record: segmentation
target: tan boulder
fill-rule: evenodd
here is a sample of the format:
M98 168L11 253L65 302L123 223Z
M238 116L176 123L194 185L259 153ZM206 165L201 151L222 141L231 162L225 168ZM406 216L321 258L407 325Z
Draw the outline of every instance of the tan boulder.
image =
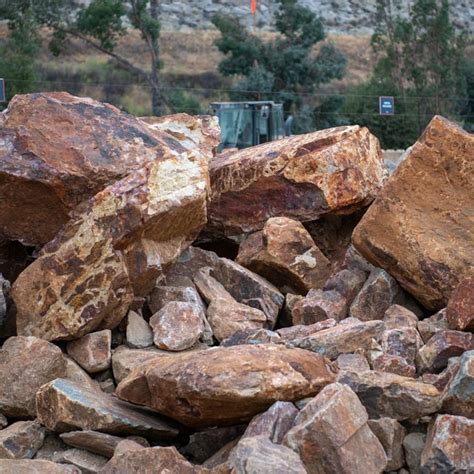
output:
M212 348L205 351L155 359L132 373L118 385L116 394L122 399L152 408L189 426L198 427L233 424L249 420L252 416L263 411L277 401L292 401L314 395L324 386L334 380L335 375L327 360L320 355L297 349L289 349L283 346L262 344Z
M118 435L137 435L147 437L151 439L171 439L177 436L178 432L175 428L149 413L145 413L128 404L118 400L110 395L83 387L76 383L63 379L57 379L41 387L36 396L38 421L48 429L59 433L73 430L79 428L86 430L95 430Z
M127 316L126 339L127 345L133 348L140 349L149 347L153 345L153 333L149 325L141 315L134 311L129 311Z
M430 310L439 310L446 305L453 291L466 272L474 266L474 219L465 211L474 207L474 159L474 136L442 117L436 116L432 120L419 140L411 149L407 157L387 182L379 195L354 231L353 240L355 247L372 263L387 270L409 292Z
M67 352L79 365L89 373L95 373L105 370L111 366L111 349L112 335L110 330L104 330L88 334L78 339L67 344Z
M316 245L308 232L300 222L284 217L275 217L268 220L265 224L262 231L251 234L241 243L236 261L267 279L285 293L291 292L305 294L312 288L321 288L331 273L331 265L329 261Z
M465 277L459 284L451 296L446 309L446 315L450 329L474 332L474 274Z
M77 338L95 330L112 329L117 326L126 314L134 296L143 296L153 289L156 279L194 239L206 221L206 210L208 175L206 158L197 151L193 153L184 151L179 153L170 148L163 149L164 157L153 161L95 195L75 217L69 221L55 239L43 248L38 258L16 280L12 292L18 311L17 318L18 333L22 335L35 335L50 340Z
M34 337L19 337L10 337L4 344L0 352L0 413L10 417L36 417L36 411L35 395L41 386L59 377L67 377L67 361L60 349L55 345Z
M149 129L148 125L108 104L101 103L92 99L75 97L65 92L53 92L15 96L3 114L2 143L0 147L0 194L5 197L0 201L0 234L12 240L19 240L27 244L40 246L50 241L68 220L71 211L109 185L162 156L170 146L180 151L185 149L164 132L160 136Z
M294 136L236 152L222 154L212 161L210 171L211 175L212 195L209 217L209 227L221 231L230 236L261 229L269 218L281 216L303 221L312 221L327 213L349 213L370 203L378 193L385 177L382 156L377 139L365 128L353 126L328 129L304 135Z
M368 418L367 412L355 394L349 387L336 383L327 386L303 408L296 418L295 425L286 435L284 444L298 453L306 467L308 473L361 474L382 472L387 464L387 459L382 445L367 424Z

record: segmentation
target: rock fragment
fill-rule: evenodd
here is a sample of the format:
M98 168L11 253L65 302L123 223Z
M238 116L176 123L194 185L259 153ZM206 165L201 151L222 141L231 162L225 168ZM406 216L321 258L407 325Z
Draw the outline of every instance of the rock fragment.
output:
M81 471L76 467L44 460L12 460L0 459L0 473L5 474L42 474L46 473L51 474L81 474Z
M419 323L418 318L415 313L414 313L405 307L395 304L388 308L384 315L383 319L387 330L391 329L412 328L416 328L418 323Z
M110 367L111 361L111 347L112 335L110 330L104 330L88 334L78 339L67 344L67 352L80 366L90 373L95 373L105 370Z
M376 420L368 420L369 427L379 440L385 451L387 458L387 465L385 469L387 471L395 471L403 467L405 463L405 458L402 444L405 437L406 431L404 427L400 423L393 419L389 418L383 418Z
M306 297L295 304L292 313L292 320L294 325L310 325L328 319L333 319L339 322L347 316L347 300L341 294L336 291L332 290L325 291L321 290L310 290Z
M417 327L420 334L425 344L429 341L433 335L440 331L449 329L446 314L446 309L443 309L438 312L430 317L424 319L418 322Z
M425 445L426 439L426 434L421 432L414 432L409 434L404 438L403 443L404 452L405 452L406 463L411 473L418 474L420 473L420 462L421 454Z
M474 332L474 274L466 276L464 279L463 278L452 294L447 306L446 312L449 328L454 330L469 331Z
M140 349L152 346L153 344L153 333L148 323L144 319L143 317L134 311L129 311L127 318L126 337L127 345L133 348Z
M0 431L0 459L31 459L42 445L45 437L45 430L37 423L33 421L19 421Z
M75 466L79 469L81 473L96 473L100 472L107 462L107 458L81 449L69 449L57 457L56 461L61 463L68 464Z

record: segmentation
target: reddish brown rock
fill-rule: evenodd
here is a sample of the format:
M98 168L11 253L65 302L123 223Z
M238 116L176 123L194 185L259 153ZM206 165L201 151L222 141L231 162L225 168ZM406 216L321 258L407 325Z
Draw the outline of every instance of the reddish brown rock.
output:
M284 444L299 454L308 472L313 473L373 473L383 471L387 463L387 459L382 445L367 425L368 417L365 409L358 399L356 395L349 387L336 383L326 387L302 409L295 421L295 425L288 433L285 438Z
M328 291L333 290L339 293L346 299L347 309L348 309L359 292L367 279L366 273L364 271L357 269L342 269L329 278L324 285L323 290Z
M325 319L325 320L309 325L297 325L278 329L277 332L284 341L290 341L304 337L312 334L322 330L331 328L337 325L337 321L333 319Z
M267 472L291 474L306 474L307 472L299 456L292 450L284 446L273 443L265 436L255 436L241 439L238 443L232 450L228 459L227 463L232 473L247 474L262 473Z
M474 351L469 351L464 353L460 359L458 369L449 383L443 396L443 412L454 415L458 415L474 419Z
M0 431L0 459L25 459L32 458L38 449L42 446L45 435L45 430L38 423L30 421L21 421L12 424L6 428Z
M205 306L200 296L194 287L190 286L167 286L157 285L153 290L149 296L148 300L148 304L153 314L159 311L170 302L175 301L193 303L201 307L205 312Z
M400 357L406 361L408 365L414 365L417 354L420 349L423 345L423 342L416 328L411 327L398 329L391 329L384 332L381 339L383 352L388 355L392 355Z
M385 451L388 462L385 471L395 471L403 467L405 463L405 458L402 445L406 432L405 428L398 422L390 418L382 418L378 420L368 420L369 427L379 440Z
M380 338L384 328L383 322L379 321L369 321L367 322L352 322L345 324L340 324L334 327L320 331L298 339L291 341L291 344L297 347L319 353L331 359L336 359L340 354L353 352L359 349L370 349L373 338Z
M177 430L151 414L146 414L128 404L122 402L107 394L85 388L73 382L63 379L57 379L41 387L37 394L37 407L38 421L51 431L60 432L70 431L79 428L86 430L96 430L111 434L124 435L137 435L157 439L173 439L177 434Z
M81 471L77 467L53 462L45 460L10 460L0 459L0 474L42 474L46 473L51 474L81 474Z
M321 288L331 273L331 265L329 261L316 245L307 231L300 222L284 217L275 217L269 219L265 224L262 231L250 235L241 243L236 261L267 279L285 293L291 292L305 294L312 288Z
M416 366L413 364L409 364L406 359L397 355L383 354L375 359L372 364L374 371L386 372L406 377L414 377L416 373Z
M341 372L338 382L349 385L357 395L366 408L370 418L390 417L398 420L417 419L438 411L441 405L440 393L434 386L420 382L414 379L384 372L370 371L363 372Z
M442 117L436 116L432 120L419 140L411 149L407 157L387 182L375 201L354 231L353 240L355 247L372 263L387 270L409 292L429 310L438 310L446 306L449 298L463 276L474 264L474 237L472 219L466 216L466 210L474 207L474 162L472 158L474 151L474 136Z
M332 290L328 291L316 290L310 290L307 296L303 299L295 304L292 311L292 315L293 325L310 325L328 319L332 319L339 321L345 318L347 314L347 300L340 294L336 291Z
M340 371L344 370L355 371L360 371L371 370L367 360L365 356L355 353L357 354L343 354L339 355L336 362L338 367Z
M181 351L192 347L199 339L202 335L204 330L203 314L201 308L192 303L178 302L170 302L150 319L150 325L153 331L155 345L161 349L173 351Z
M55 461L64 464L69 464L75 466L83 473L98 473L104 467L108 460L107 458L81 449L69 449L56 457Z
M451 296L447 306L446 312L449 328L455 330L464 330L474 332L474 274L466 276L459 284Z
M474 471L474 458L472 448L474 445L474 421L461 416L439 415L429 429L425 446L421 455L421 473L439 473L443 472L464 473L469 473Z
M417 357L417 367L420 372L434 372L439 371L446 367L449 358L458 356L467 351L474 349L474 335L460 331L444 330L436 333L420 350Z
M435 334L440 331L449 329L446 314L446 308L438 312L432 316L424 319L418 322L417 327L420 334L424 342L427 343L431 338Z
M95 373L105 370L111 366L111 345L112 335L110 329L97 332L91 333L67 344L67 352L80 366L90 373Z
M448 364L446 368L441 372L436 374L430 373L426 373L421 376L423 382L431 384L435 386L441 393L451 381L458 371L460 363L460 357L453 357L448 360Z
M380 149L377 139L365 128L355 126L323 130L314 133L289 137L254 148L220 155L211 162L211 180L212 192L210 214L210 227L224 232L228 235L235 235L261 229L270 217L284 216L301 221L311 221L331 212L349 213L370 203L381 188L385 175Z
M182 474L196 474L197 470L177 451L175 447L165 447L143 448L138 446L133 449L129 449L118 451L100 472L104 474L122 474L140 472L170 473L174 472Z
M394 304L388 308L384 315L383 321L384 321L386 330L394 329L409 328L417 328L418 318L415 313L404 307L397 304Z
M271 343L278 344L283 343L282 339L277 332L272 331L264 329L247 329L243 330L239 330L235 332L229 337L221 341L219 345L225 347L244 344L260 344Z
M246 421L256 414L261 412L278 400L292 401L316 394L324 386L334 380L334 375L327 360L317 354L297 349L289 349L283 346L262 344L212 348L202 352L185 354L173 357L156 359L140 370L131 373L117 388L117 395L122 399L152 408L185 424L194 427L231 424Z
M12 292L18 311L17 318L18 333L24 335L36 335L48 340L77 338L97 329L112 329L118 325L125 315L134 296L142 296L151 291L157 278L195 238L206 220L207 190L208 178L207 161L198 150L193 153L174 148L174 142L170 137L169 148L162 148L163 157L153 161L95 195L64 227L54 240L43 248L39 257L16 280Z
M66 361L60 349L55 345L34 337L20 337L11 337L4 343L0 353L0 413L10 417L36 417L35 395L41 386L59 377L66 377L67 367Z
M350 308L350 316L363 321L378 320L382 320L389 307L400 301L402 296L400 287L395 280L388 273L381 269L377 269L372 271L369 277L360 291L355 298Z

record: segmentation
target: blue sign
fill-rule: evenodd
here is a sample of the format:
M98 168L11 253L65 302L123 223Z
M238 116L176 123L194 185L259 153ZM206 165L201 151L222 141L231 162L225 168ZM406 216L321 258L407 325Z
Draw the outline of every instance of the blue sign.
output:
M384 96L380 96L379 99L379 114L382 115L394 115L395 111L394 106L394 97Z
M5 85L5 81L4 79L0 79L0 102L6 102Z

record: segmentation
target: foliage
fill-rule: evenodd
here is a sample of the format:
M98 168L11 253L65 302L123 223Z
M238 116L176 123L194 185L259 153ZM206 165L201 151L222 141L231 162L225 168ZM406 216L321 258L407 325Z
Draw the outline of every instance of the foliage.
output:
M175 91L169 95L168 99L169 99L170 108L172 113L181 113L181 112L193 115L195 115L203 113L199 100L193 96L182 91Z
M283 103L286 113L294 114L298 131L313 129L316 125L315 118L319 107L338 107L341 103L337 101L328 102L324 105L316 100L315 93L320 85L335 79L341 79L345 73L346 57L331 44L318 45L326 38L321 20L310 10L298 4L298 0L279 0L280 6L275 19L275 25L279 35L275 40L266 41L246 30L236 18L221 15L213 18L213 22L222 35L216 40L216 46L225 56L219 65L219 70L223 75L236 77L236 81L230 96L231 100L272 100ZM318 51L314 52L317 44Z

